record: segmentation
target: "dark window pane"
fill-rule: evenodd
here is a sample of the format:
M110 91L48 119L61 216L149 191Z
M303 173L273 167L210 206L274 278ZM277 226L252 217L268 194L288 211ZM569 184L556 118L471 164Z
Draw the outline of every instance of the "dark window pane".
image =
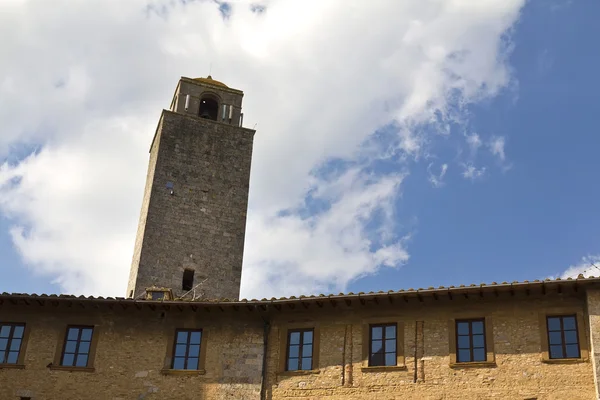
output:
M302 359L301 368L303 370L311 370L312 368L312 358L304 358Z
M197 370L198 368L198 358L194 357L188 359L187 369L190 370Z
M77 343L76 341L67 341L66 343L64 352L67 353L75 353L76 349Z
M91 341L92 335L92 329L90 328L84 328L83 330L82 328L81 339L83 341Z
M474 349L473 352L473 361L486 361L486 353L484 349L480 348L478 349Z
M189 348L188 353L188 357L199 357L200 349L200 345L190 345Z
M313 332L311 331L305 331L303 337L303 343L306 344L312 344L313 340Z
M558 345L559 346L550 346L550 358L564 358L562 346Z
M90 346L90 342L81 342L79 347L78 352L80 354L88 354L89 352Z
M177 334L177 343L187 343L188 336L188 332L186 331L179 331Z
M4 325L0 327L0 338L8 338L12 326Z
M549 317L548 320L548 330L551 331L560 331L561 329L560 322L560 318L558 317Z
M380 340L373 340L371 346L371 352L374 353L378 353L376 352L382 351L382 341Z
M566 357L569 358L577 358L580 356L579 351L579 347L577 344L573 344L571 345L566 345Z
M312 345L305 345L303 346L302 355L304 357L312 357Z
M458 336L457 341L457 345L459 349L466 349L470 348L470 340L469 336Z
M576 328L575 316L570 316L568 317L563 317L563 329L566 330L575 330Z
M85 354L81 354L77 356L77 357L75 366L80 367L86 367L87 365L88 356Z
M470 357L470 351L468 350L458 350L457 355L457 361L460 362L467 362L471 361Z
M385 356L385 365L387 366L391 366L396 365L396 354L394 353L386 353Z
M6 352L4 351L0 351L0 364L4 363L5 361L5 356Z
M289 350L289 357L299 357L299 345L290 345Z
M565 333L564 331L565 340L565 344L574 344L578 343L577 332L575 331L566 331Z
M201 333L200 331L196 331L194 332L190 332L190 344L200 344L201 342Z
M457 322L457 333L460 335L468 335L469 333L469 323L467 322Z
M483 321L473 321L472 324L472 334L483 334L484 332L484 325Z
M177 357L184 357L186 354L186 350L187 346L183 344L178 344L177 346L176 344L175 355Z
M382 353L374 353L372 354L371 355L371 364L369 365L376 366L380 366L384 365L384 354Z
M62 366L73 366L74 360L74 355L72 354L64 354L63 359Z
M385 328L385 333L386 339L396 338L396 326L388 326L386 327Z
M173 369L177 370L184 369L184 365L185 359L184 357L176 357L174 358Z
M562 336L560 331L555 331L557 332L549 332L549 344L554 344L558 345L562 343Z
M8 343L8 339L4 338L0 339L0 351L3 351L7 349Z
M476 348L483 348L484 346L484 335L473 335L472 342L473 340L473 347Z
M7 362L9 364L16 364L18 359L18 352L14 351L12 351L8 353Z
M294 332L290 333L290 344L299 344L300 342L300 332Z
M15 326L13 332L13 337L16 338L21 338L23 337L24 327L22 326Z
M390 340L386 340L385 347L385 351L388 352L395 352L396 350L396 339L392 339Z
M67 340L78 340L79 330L78 328L69 328L67 338Z
M372 327L371 332L371 339L382 339L382 335L383 329L382 327Z
M288 361L288 371L293 371L298 370L298 362L299 362L297 358L290 358Z
M20 347L21 341L21 339L13 339L10 346L10 350L14 351L18 351Z

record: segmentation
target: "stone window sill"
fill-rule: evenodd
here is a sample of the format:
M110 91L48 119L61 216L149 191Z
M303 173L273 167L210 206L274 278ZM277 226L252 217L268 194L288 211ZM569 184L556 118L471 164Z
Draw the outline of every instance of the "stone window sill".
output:
M48 367L48 368L52 370L60 371L79 372L95 372L95 368L91 367L79 367L59 366L52 365Z
M581 358L566 358L562 359L543 359L542 362L548 364L573 364L586 362L588 360Z
M402 371L406 371L407 369L406 365L398 365L394 366L365 366L361 367L361 371L364 372L381 372Z
M279 376L298 376L315 374L319 374L321 370L296 370L292 371L282 371L277 374Z
M462 362L452 363L451 362L450 367L455 369L468 368L495 368L497 365L495 361L487 361L485 362Z
M25 369L25 365L23 364L0 364L0 369L6 368L7 369Z
M166 369L162 369L161 372L164 375L185 376L192 376L205 375L206 371L204 369L196 370L182 370Z

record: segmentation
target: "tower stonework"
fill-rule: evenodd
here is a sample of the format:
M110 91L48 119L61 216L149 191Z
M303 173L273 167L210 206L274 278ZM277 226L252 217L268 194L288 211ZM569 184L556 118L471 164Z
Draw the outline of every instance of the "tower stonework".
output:
M148 172L127 292L128 297L141 297L149 287L171 288L175 297L218 299L239 299L253 139L255 130L243 128L241 110L243 93L209 77L193 79L182 77L176 89L170 109L162 112L151 147Z

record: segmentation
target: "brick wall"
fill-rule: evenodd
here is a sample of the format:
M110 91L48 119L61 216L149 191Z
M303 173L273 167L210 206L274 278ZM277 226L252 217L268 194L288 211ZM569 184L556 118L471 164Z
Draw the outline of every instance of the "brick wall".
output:
M339 301L335 307L325 302L319 307L285 306L264 310L242 306L205 306L183 303L178 307L129 302L115 306L78 304L76 300L55 306L48 299L42 307L32 300L28 306L4 303L0 308L0 321L27 322L30 331L25 356L25 369L0 368L0 399L17 399L19 395L31 394L34 399L79 399L83 398L124 399L260 399L263 352L263 318L270 321L265 399L491 399L596 399L593 364L587 354L590 344L589 324L585 322L579 326L582 332L582 359L557 362L543 362L543 338L546 332L541 322L546 315L571 314L587 315L585 292L572 294L530 296L505 294L495 297L443 300L430 299L360 304L356 299L349 305ZM451 364L452 319L486 317L491 327L492 362L467 368ZM94 324L98 338L93 372L54 370L46 366L54 360L67 324ZM395 322L402 328L403 365L390 368L365 367L362 346L368 346L363 328L371 322L386 322ZM163 374L175 328L203 328L205 349L205 374ZM288 329L313 326L318 332L318 353L315 358L317 363L312 371L288 372L282 370Z
M26 322L29 329L24 365L24 369L0 368L0 399L8 400L30 395L34 400L55 400L106 399L114 400L155 399L259 399L263 345L263 323L254 319L249 319L243 315L213 316L208 313L174 310L126 309L84 309L77 305L71 307L47 305L43 307L34 306L0 307L0 321ZM206 373L202 375L165 375L162 371L169 348L173 346L172 338L175 328L203 328L203 338L206 342ZM95 325L94 332L98 339L94 361L94 372L55 370L48 368L62 348L61 338L68 324Z

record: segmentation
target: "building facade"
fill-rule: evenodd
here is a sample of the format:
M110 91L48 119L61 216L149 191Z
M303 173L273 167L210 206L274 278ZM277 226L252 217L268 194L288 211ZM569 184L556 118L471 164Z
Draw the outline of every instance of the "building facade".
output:
M14 364L0 364L0 399L273 399L530 399L597 399L597 366L600 329L600 278L579 279L373 293L241 301L158 300L0 294L0 330L6 341L18 342Z
M268 300L238 300L240 286L252 148L254 131L242 127L242 92L210 78L181 78L169 110L163 110L151 147L148 173L126 298L104 298L0 293L0 400L107 399L238 399L261 400L292 399L514 399L598 399L600 347L600 278L583 278L368 293L293 297Z

